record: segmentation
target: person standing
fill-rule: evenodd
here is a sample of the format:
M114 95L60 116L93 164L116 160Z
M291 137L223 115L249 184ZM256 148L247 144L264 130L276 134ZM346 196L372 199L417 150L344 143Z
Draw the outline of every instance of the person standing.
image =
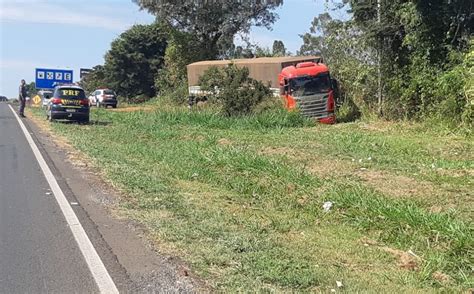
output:
M19 89L19 99L20 105L19 110L19 114L21 117L25 117L24 112L26 102L27 92L26 83L24 79L22 79L21 82Z

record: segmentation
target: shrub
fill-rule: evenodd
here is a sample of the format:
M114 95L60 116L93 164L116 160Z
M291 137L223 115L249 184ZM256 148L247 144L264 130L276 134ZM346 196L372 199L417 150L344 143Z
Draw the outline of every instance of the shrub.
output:
M128 102L134 104L143 103L151 99L151 97L145 94L141 94L128 99Z
M251 113L258 104L271 95L270 89L261 82L253 79L249 77L249 69L244 67L240 68L233 64L223 68L211 67L201 76L199 82L202 90L208 92L210 100L222 104L222 112L227 116L241 115Z

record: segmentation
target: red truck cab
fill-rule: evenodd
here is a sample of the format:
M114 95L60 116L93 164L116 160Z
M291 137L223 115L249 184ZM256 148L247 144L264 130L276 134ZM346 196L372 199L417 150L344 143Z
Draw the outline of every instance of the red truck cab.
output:
M304 115L317 120L322 123L331 124L336 123L335 108L335 89L333 89L328 67L322 63L308 62L302 62L292 66L284 67L278 77L280 88L280 93L284 101L285 106L288 110L297 109Z

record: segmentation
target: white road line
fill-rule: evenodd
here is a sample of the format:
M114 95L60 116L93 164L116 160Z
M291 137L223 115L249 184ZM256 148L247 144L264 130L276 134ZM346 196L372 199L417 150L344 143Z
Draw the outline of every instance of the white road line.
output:
M117 288L90 240L57 182L54 176L24 124L10 105L9 106L17 120L35 156L56 199L76 241L80 250L101 293L119 293Z

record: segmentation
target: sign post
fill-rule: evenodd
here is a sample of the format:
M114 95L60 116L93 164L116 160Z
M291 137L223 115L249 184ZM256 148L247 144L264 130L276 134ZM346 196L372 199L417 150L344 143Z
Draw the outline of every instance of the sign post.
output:
M89 74L92 70L93 69L84 68L80 68L80 78L82 81L82 77L83 78Z
M41 101L41 97L38 95L37 95L32 98L32 99L35 106L38 106L39 105Z
M73 70L55 69L36 68L35 73L35 83L37 89L54 89L55 85L63 83L73 83Z

